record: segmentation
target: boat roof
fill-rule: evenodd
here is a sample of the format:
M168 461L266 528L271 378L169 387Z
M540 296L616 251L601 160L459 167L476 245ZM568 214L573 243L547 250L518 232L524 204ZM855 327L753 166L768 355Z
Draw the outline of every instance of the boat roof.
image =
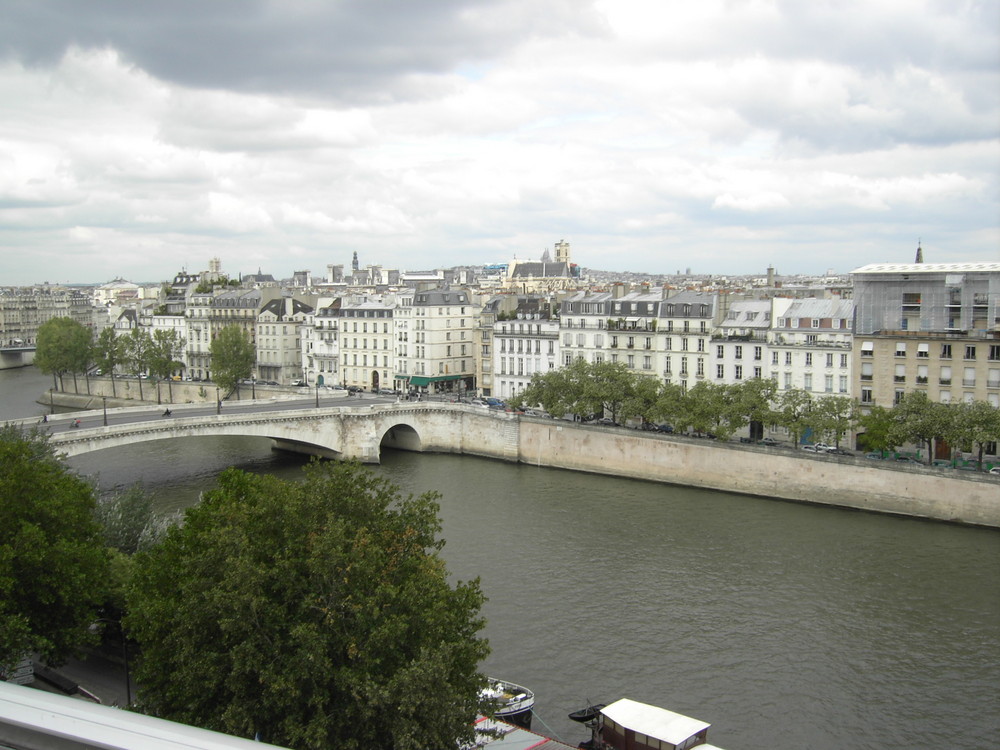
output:
M505 750L575 750L574 746L567 745L524 728L507 722L480 717L475 726L479 731L495 730L500 732L501 736L494 738L481 736L472 747L477 748L488 747L495 744L496 747L501 747Z
M645 735L676 745L710 726L708 723L658 707L623 698L601 709L600 713L620 725Z

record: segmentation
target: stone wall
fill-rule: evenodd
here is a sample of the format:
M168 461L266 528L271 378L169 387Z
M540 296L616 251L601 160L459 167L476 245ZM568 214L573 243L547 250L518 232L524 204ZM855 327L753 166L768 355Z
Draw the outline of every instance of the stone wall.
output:
M788 450L643 433L621 428L600 428L559 421L522 419L520 424L519 461L533 465L576 470L791 500L1000 528L1000 478L848 457L824 457Z

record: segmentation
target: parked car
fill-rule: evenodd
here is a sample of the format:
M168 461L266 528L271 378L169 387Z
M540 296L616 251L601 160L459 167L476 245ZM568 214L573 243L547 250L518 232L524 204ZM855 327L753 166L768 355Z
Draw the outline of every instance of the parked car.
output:
M346 388L347 392L351 394L357 394L362 392L364 390L360 387L355 385L351 385Z
M758 444L765 446L772 447L776 447L779 445L778 441L772 438L767 437L760 440Z
M1000 475L1000 466L998 466L990 469L988 473L992 475Z
M877 452L868 452L864 454L864 458L871 460L883 460L883 456Z
M670 434L674 433L674 427L669 424L664 423L662 424L657 424L654 429L659 432Z
M832 448L826 452L835 455L847 456L851 456L855 455L852 452L842 448Z
M619 424L609 417L602 417L595 420L591 423L594 424L604 426L620 426Z
M922 465L921 462L909 456L903 455L898 455L895 460L900 463L906 463L911 464Z
M380 388L375 392L379 395L385 395L394 396L399 394L395 389L389 388Z

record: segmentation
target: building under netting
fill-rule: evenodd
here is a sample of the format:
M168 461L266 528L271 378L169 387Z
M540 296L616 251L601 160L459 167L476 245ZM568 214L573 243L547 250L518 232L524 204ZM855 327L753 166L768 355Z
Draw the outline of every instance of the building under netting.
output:
M934 401L985 401L1000 407L1000 262L872 264L853 271L855 312L854 338L855 390L863 406L875 404L889 406L899 401L907 391L922 390Z

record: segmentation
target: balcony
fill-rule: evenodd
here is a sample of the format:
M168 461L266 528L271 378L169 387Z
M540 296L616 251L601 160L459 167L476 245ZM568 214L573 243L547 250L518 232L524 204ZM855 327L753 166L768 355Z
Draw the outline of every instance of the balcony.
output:
M953 383L952 382L950 378L940 378L939 381L939 385L945 386L949 386Z
M860 377L861 382L869 382L873 381L873 375L867 374L861 374Z
M905 383L906 379L905 375L899 376L901 375L895 375L894 378L894 382L897 383Z
M916 379L916 383L919 385L926 385L928 382L928 377L924 376L917 376Z
M965 387L975 387L976 383L976 379L963 379L961 384Z

